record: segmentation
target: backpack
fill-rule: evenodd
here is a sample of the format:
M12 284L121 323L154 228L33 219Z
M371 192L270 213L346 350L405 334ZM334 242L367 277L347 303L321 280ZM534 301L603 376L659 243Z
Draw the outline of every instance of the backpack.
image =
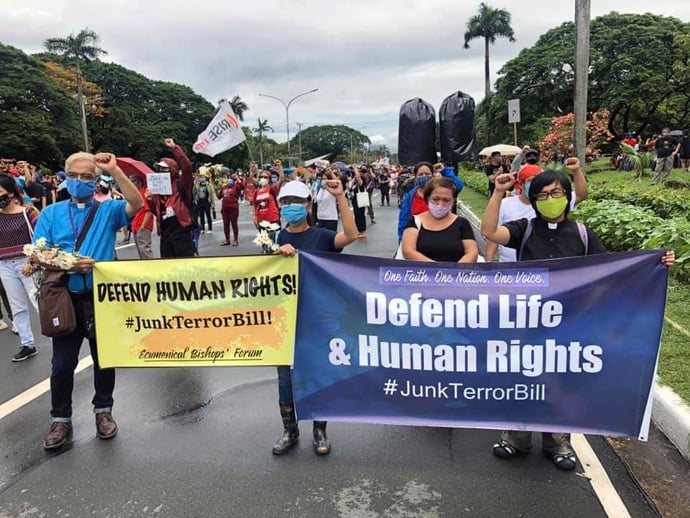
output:
M525 245L528 239L532 232L534 224L534 219L530 219L528 222L527 227L523 235L517 257L518 260L521 260ZM588 252L588 234L586 226L578 221L576 222L580 236L580 237L585 249L585 256Z

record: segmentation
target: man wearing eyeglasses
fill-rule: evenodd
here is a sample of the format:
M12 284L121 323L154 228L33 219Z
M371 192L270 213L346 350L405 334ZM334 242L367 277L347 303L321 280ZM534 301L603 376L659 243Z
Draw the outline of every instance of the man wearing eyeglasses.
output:
M525 218L508 222L504 225L498 224L500 206L506 192L515 181L513 173L498 175L495 180L495 190L490 200L481 223L481 234L494 242L517 250L517 261L568 257L606 253L606 249L597 235L590 229L567 218L573 193L570 181L563 173L546 171L533 177L529 189L528 197L536 216L529 220ZM576 467L577 459L571 444L569 433L544 433L542 435L542 449L559 470L572 470ZM510 459L520 454L529 453L532 448L532 431L504 431L499 441L493 445L493 454L501 458ZM669 251L662 257L662 263L670 267L675 261L674 251Z
M72 252L89 216L93 212L92 219L78 252L86 258L78 260L70 271L68 286L77 319L77 329L66 335L52 338L53 348L51 379L51 407L52 425L43 443L44 450L54 450L63 446L72 437L72 395L75 369L79 359L79 352L84 338L88 339L93 362L95 394L93 399L97 436L105 440L113 438L119 430L112 416L113 394L115 379L115 369L101 369L98 360L93 315L93 289L92 268L95 261L114 259L117 230L126 225L143 205L143 200L138 190L129 180L117 164L115 156L109 153L92 154L80 152L70 156L65 163L66 187L71 199L47 206L40 215L34 234L34 242L41 238L45 239L48 246L55 246L67 252ZM106 200L99 203L94 201L94 193L102 170L112 177L120 187L125 200Z

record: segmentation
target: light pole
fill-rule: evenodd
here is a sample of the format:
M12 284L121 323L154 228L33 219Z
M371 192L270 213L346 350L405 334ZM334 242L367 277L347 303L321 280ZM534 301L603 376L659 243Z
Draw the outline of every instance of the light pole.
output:
M286 115L287 137L288 159L290 168L292 165L292 159L290 149L290 140L289 117L289 109L291 104L297 99L308 94L318 91L318 88L301 93L289 100L287 103L281 99L277 97L269 95L258 93L259 96L267 97L275 100L281 103L285 108Z

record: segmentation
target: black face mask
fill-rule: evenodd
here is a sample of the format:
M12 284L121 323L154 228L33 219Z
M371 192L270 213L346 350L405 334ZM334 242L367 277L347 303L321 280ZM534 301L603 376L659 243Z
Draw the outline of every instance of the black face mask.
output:
M9 203L10 201L9 195L7 194L3 194L5 195L0 196L0 210L4 209Z

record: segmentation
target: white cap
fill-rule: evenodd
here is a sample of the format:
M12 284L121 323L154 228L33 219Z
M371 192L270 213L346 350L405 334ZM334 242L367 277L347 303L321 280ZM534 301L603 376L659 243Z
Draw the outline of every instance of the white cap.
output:
M280 190L278 197L278 201L279 200L285 197L294 197L301 198L306 200L311 198L311 193L308 187L303 183L296 180L285 183Z
M153 165L155 166L162 167L164 167L169 168L170 166L166 162L162 161L159 162Z

